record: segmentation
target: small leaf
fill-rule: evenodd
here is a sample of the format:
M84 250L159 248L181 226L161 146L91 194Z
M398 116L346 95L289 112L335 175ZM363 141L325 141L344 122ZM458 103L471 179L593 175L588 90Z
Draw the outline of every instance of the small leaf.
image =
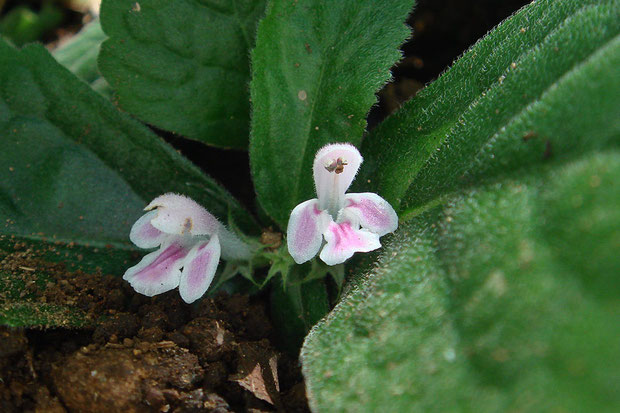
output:
M372 132L364 142L363 153L366 157L358 183L370 180L376 190L403 213L412 214L437 202L440 197L464 186L546 161L566 161L585 152L616 145L620 124L613 119L620 119L620 83L613 79L620 61L620 21L617 17L618 5L616 0L571 0L562 2L540 1L532 3L501 24L473 47L443 75Z
M14 302L0 299L0 325L11 327L48 328L80 328L92 326L92 320L88 320L85 314L79 310L74 308L60 305L33 302L26 300L21 300ZM6 277L13 277L13 274L8 275L0 272L0 289L3 289L2 283L6 281Z
M24 251L36 258L49 263L61 263L71 272L79 270L93 273L98 272L106 274L123 274L130 263L143 255L143 251L134 246L123 243L112 243L102 246L96 242L92 244L75 242L64 242L36 234L28 236L0 234L0 259L4 258L1 252L5 254L11 254Z
M145 127L122 113L60 65L39 45L28 46L19 51L0 41L0 173L0 214L3 220L0 231L8 243L23 240L54 245L58 243L89 249L129 251L133 250L128 240L129 228L142 213L142 208L152 199L165 192L177 192L187 194L225 222L229 214L237 225L248 232L257 229L254 220L228 193ZM109 255L108 271L121 275L122 269L132 265L124 253L115 258ZM84 253L86 262L93 258Z
M249 53L254 44L254 34L258 19L264 14L265 0L214 1L210 0L140 0L107 0L102 3L101 18L103 29L110 38L103 44L99 60L100 69L116 93L120 106L140 119L158 127L212 145L231 148L246 148L249 128L249 104L248 83L250 78Z
M101 75L97 67L97 57L102 43L106 37L101 28L99 20L95 20L85 25L80 32L70 38L67 42L63 43L52 52L55 59L81 79L90 84L93 89L106 97L110 97L112 92L110 86Z
M264 258L269 261L269 270L261 286L265 286L272 278L279 274L282 278L284 284L287 285L288 276L291 270L295 265L295 263L287 250L286 245L282 245L281 247L272 251L266 249L263 253Z
M359 144L366 125L365 116L376 101L375 93L390 77L389 68L401 57L398 47L410 33L404 22L413 5L414 0L391 0L382 2L380 7L373 1L347 0L326 3L318 0L299 2L274 0L259 26L256 47L252 54L253 79L251 85L253 112L250 152L252 172L259 200L263 209L284 229L290 212L299 202L315 197L311 168L316 151L325 144L338 141Z
M83 327L93 325L102 314L86 310L77 305L78 301L92 301L86 297L87 291L72 291L74 295L59 294L50 287L50 283L57 285L66 281L83 283L97 279L106 274L120 274L142 254L133 249L123 245L109 244L104 248L40 239L40 237L24 237L0 235L0 324L15 327L40 327L44 328L63 327Z

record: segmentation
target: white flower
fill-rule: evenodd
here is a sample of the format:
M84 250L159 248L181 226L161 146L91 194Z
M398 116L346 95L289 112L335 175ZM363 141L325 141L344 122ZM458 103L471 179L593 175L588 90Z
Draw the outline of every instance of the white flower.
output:
M334 265L344 262L356 252L366 252L374 250L381 246L379 238L388 233L395 231L398 225L398 217L389 203L375 193L345 193L352 182L363 160L358 150L350 144L332 144L324 147L318 151L314 161L313 170L317 198L306 201L296 206L291 213L287 230L287 242L289 251L294 260L300 264L311 259L321 250L320 257L327 265Z
M178 287L181 297L185 302L190 303L202 297L213 280L220 258L238 260L250 258L249 247L223 226L217 219L201 206L190 198L171 193L158 196L144 209L148 212L133 225L130 234L131 241L140 248L152 248L159 247L159 249L146 255L138 264L128 269L123 276L137 292L149 296L157 295Z

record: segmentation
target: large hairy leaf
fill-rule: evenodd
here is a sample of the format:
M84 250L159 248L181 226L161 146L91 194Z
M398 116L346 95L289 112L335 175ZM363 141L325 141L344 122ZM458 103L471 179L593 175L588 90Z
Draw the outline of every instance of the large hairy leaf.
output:
M411 213L459 187L547 160L565 160L587 151L617 144L617 137L620 132L620 83L617 79L620 22L617 16L620 3L616 0L572 0L563 2L539 1L531 4L500 25L471 49L445 74L409 102L394 116L385 121L364 141L363 154L368 154L360 182L370 179L375 189L404 213Z
M87 249L64 251L68 258L81 255L84 262L100 260L90 254L102 255L110 260L104 267L115 274L127 264L128 254L132 249L127 238L131 225L142 213L142 208L156 196L170 191L188 194L225 222L232 216L235 224L247 230L255 229L253 218L223 189L145 127L122 113L56 62L42 46L29 46L19 51L0 41L0 179L0 205L2 248L11 250L16 243L37 244L70 243Z
M366 161L362 181L371 183L401 211L401 226L374 266L356 272L349 291L335 310L308 335L302 353L311 407L317 411L550 411L614 411L620 408L617 349L620 345L618 297L620 293L619 216L620 190L617 177L620 172L620 84L616 73L620 60L619 1L538 1L529 5L481 40L439 79L369 135L363 146Z
M99 60L100 69L108 82L112 85L121 107L144 121L159 127L211 145L232 148L246 148L249 134L249 100L248 85L250 78L249 54L253 46L257 21L264 14L265 0L142 0L138 2L131 0L104 0L101 9L101 21L103 29L110 38L103 44Z
M616 411L620 406L618 349L620 345L620 281L619 234L616 229L620 218L617 207L620 200L620 153L595 154L557 169L541 168L535 173L451 196L444 206L431 209L403 225L392 238L376 265L355 277L354 286L329 316L309 333L301 353L311 407L316 411L481 411Z
M253 76L251 86L253 112L250 151L252 171L259 200L267 213L282 227L286 226L289 214L298 202L314 197L311 167L316 151L326 143L339 141L359 144L366 125L365 116L376 101L375 93L390 77L389 69L400 57L398 47L409 34L409 30L403 23L414 4L414 0L387 0L378 5L375 1L346 0L334 2L314 0L290 1L274 0L259 26L256 47L252 54Z

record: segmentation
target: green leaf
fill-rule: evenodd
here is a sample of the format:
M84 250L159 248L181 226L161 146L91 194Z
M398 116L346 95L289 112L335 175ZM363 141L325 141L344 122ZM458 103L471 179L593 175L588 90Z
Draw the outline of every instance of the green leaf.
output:
M250 153L253 177L259 200L264 210L284 229L291 211L299 202L315 197L312 176L312 162L317 150L326 143L339 141L359 144L366 125L365 116L376 101L375 93L390 77L389 68L401 57L398 47L410 33L404 22L413 5L414 0L391 0L382 2L380 6L374 1L347 0L332 2L313 0L297 2L273 0L266 15L259 25L256 46L252 54L253 76L251 86L253 111Z
M70 38L67 42L63 43L52 52L55 59L81 79L88 83L98 92L104 96L110 97L112 93L110 86L101 75L97 67L97 58L101 44L106 38L101 28L99 20L97 19L88 24L78 33Z
M296 265L289 253L285 245L283 245L279 248L272 251L268 249L263 251L263 257L269 261L269 269L265 278L262 282L261 287L267 285L278 273L282 278L283 282L286 286L289 273L290 273L292 268Z
M232 1L210 0L144 0L137 2L130 0L107 0L102 2L101 19L103 29L110 38L103 44L99 59L99 68L116 93L121 107L144 121L163 129L212 145L231 148L247 148L249 122L249 102L248 85L250 77L249 52L254 44L255 30L258 20L264 14L265 0L236 0Z
M183 193L193 198L226 223L229 216L245 231L255 231L257 227L252 217L222 188L145 127L124 114L56 62L42 46L29 46L19 51L0 41L0 181L0 215L3 219L0 235L6 235L4 243L21 241L69 244L101 250L119 250L118 261L111 257L108 266L118 265L113 272L119 275L127 264L127 255L123 251L132 251L128 238L130 227L142 213L142 209L151 199L165 192ZM94 249L81 253L84 261L96 261Z
M12 234L0 234L0 260L4 259L5 254L17 253L25 251L35 259L50 263L60 263L64 265L67 271L85 271L91 273L99 273L120 275L134 262L144 255L144 251L132 245L127 245L119 243L100 245L95 239L93 243L71 242L64 242L57 239L38 235L28 236L23 236Z
M126 239L127 231L118 236L118 227L128 228L147 202L165 192L178 192L192 197L225 223L230 216L238 227L245 231L257 230L257 224L229 193L145 127L120 112L55 62L41 46L30 46L18 51L0 42L0 126L3 138L0 164L8 166L0 171L4 216L18 223L21 233L42 232L68 238L68 234L96 232L103 235L98 238L111 240ZM32 221L32 226L27 228L17 219ZM104 218L112 215L119 217L114 220Z
M62 286L62 278L70 278L72 283L78 281L86 285L89 279L95 284L94 280L105 274L121 274L143 254L131 248L108 244L105 248L83 245L74 242L66 243L50 240L40 240L12 235L0 235L0 325L7 325L13 327L39 327L43 328L64 327L77 328L91 326L104 314L90 313L76 304L89 300L87 291L73 289L74 296L50 292L50 283Z
M540 167L536 173L450 196L444 207L433 208L402 225L389 242L376 265L358 275L342 302L308 335L301 354L310 404L314 411L528 411L616 411L620 406L617 350L620 346L620 279L619 234L607 228L617 228L620 217L617 206L620 201L620 152L594 155L558 168ZM590 240L602 234L601 243L583 243L577 233Z
M501 24L473 47L443 75L372 132L365 141L362 152L367 156L359 183L370 179L374 188L404 214L412 214L431 205L450 192L483 179L490 179L548 160L566 161L585 152L616 145L620 127L620 84L615 73L620 62L620 21L617 17L619 2L615 0L570 0L559 2L537 0Z
M21 301L8 303L0 302L0 325L11 327L48 328L80 328L92 326L92 320L87 319L86 315L77 309L66 306L20 300ZM5 274L0 273L0 283L5 282L4 278Z

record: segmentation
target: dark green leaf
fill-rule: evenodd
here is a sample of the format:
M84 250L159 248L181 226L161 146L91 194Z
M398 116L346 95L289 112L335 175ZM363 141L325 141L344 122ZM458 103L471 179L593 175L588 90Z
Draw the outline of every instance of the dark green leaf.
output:
M3 138L0 164L7 166L0 170L4 215L21 225L29 220L34 222L32 227L22 229L18 233L44 232L48 236L55 234L60 238L90 231L103 231L101 238L126 239L126 230L119 235L118 227L128 228L146 202L165 192L179 192L192 197L224 222L231 216L238 227L245 231L256 230L255 221L226 191L146 128L121 113L55 62L41 46L31 46L19 51L0 43L0 126ZM104 218L117 215L115 220Z
M144 0L137 2L130 0L107 0L102 3L101 20L104 31L111 38L103 44L99 60L101 71L116 93L121 107L144 121L159 127L205 143L222 147L247 148L249 122L249 100L248 85L250 77L249 54L254 42L255 29L259 18L264 14L265 0L239 0L229 1L207 0Z
M521 411L615 411L620 407L617 350L620 346L619 292L620 238L608 229L601 249L572 235L578 231L586 237L595 237L599 228L618 228L620 153L605 154L600 154L550 170L541 168L538 173L451 196L444 207L434 208L403 225L389 243L376 266L365 273L358 273L354 286L331 314L311 331L301 352L309 398L314 411ZM562 221L564 230L552 224ZM602 285L610 290L601 294ZM555 236L550 243L549 230Z
M375 93L390 77L389 68L401 57L398 47L409 34L409 30L403 23L413 5L414 0L391 0L382 2L380 6L374 1L347 0L332 2L313 0L297 2L274 0L270 5L267 15L260 23L257 36L257 45L252 54L253 77L251 86L253 113L250 149L252 171L259 200L265 210L281 227L285 229L290 211L301 201L314 197L311 167L316 151L325 144L338 141L359 144L366 125L365 116L376 101Z
M101 314L89 313L76 305L78 301L83 301L88 291L73 290L73 295L59 294L50 289L49 283L59 285L59 279L70 278L74 282L86 283L89 279L96 285L105 285L93 281L105 274L121 274L142 254L128 247L117 244L109 244L103 248L72 243L65 243L35 236L27 237L0 235L0 325L8 325L14 327L81 327L92 325Z
M253 220L228 193L146 128L122 113L56 62L42 46L29 46L19 51L0 41L0 215L3 219L0 235L9 235L35 242L40 241L70 243L83 247L131 251L128 235L131 225L142 213L142 208L157 195L172 191L186 194L202 204L225 223L230 215L236 224L248 232L257 228ZM120 275L119 269L126 265L127 256L123 253L106 265L117 266L114 272ZM96 260L86 251L82 254L85 261ZM10 237L3 242L12 242Z
M548 1L534 2L500 25L468 51L454 66L375 130L364 142L363 152L366 156L361 182L370 179L375 189L405 214L414 213L449 192L482 179L488 179L545 161L565 161L585 152L617 144L620 131L620 85L615 74L620 63L620 21L617 16L619 6L616 0L571 0L562 2Z
M54 304L38 303L26 300L22 300L14 302L0 302L0 325L12 327L27 327L50 328L64 327L79 328L89 326L92 320L88 320L84 313L74 308ZM5 274L0 273L0 283L6 282Z

